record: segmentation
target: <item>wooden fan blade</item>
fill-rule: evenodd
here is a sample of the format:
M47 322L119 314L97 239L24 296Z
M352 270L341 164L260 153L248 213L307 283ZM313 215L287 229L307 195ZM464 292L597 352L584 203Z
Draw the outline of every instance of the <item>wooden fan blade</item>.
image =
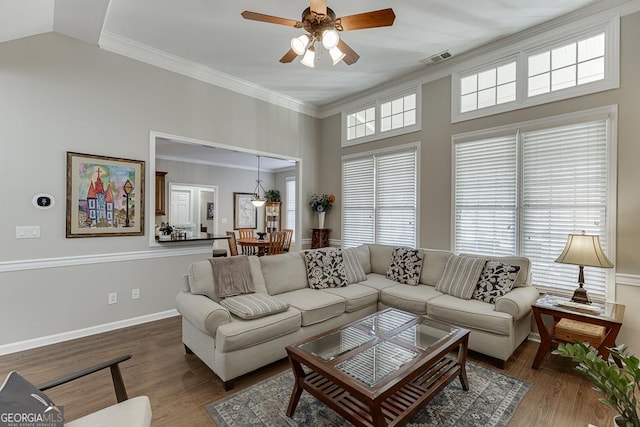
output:
M393 25L395 19L395 15L392 9L389 8L376 11L373 11L359 14L346 16L336 19L335 24L336 29L340 31L348 31L378 27L389 26Z
M327 4L326 0L310 0L310 10L315 13L318 14L322 15L326 15L327 11Z
M357 62L360 56L349 46L341 39L340 39L337 46L345 55L346 56L342 59L347 65L351 65L356 62Z
M302 24L295 20L277 17L269 15L253 12L248 11L245 11L241 14L244 19L283 25L301 28Z
M298 55L296 53L293 49L289 49L285 54L279 61L279 62L284 63L289 63L293 61Z

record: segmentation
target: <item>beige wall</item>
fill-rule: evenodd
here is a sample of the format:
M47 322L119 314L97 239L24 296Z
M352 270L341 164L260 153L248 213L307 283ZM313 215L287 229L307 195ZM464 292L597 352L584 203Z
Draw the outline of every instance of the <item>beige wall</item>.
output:
M340 116L336 115L322 121L320 129L323 155L319 163L323 178L322 187L336 192L341 201L341 156L417 141L421 143L419 243L421 247L451 249L451 215L452 135L608 105L618 104L618 185L616 271L623 274L638 275L637 280L640 284L640 194L637 187L640 182L640 78L640 51L636 43L640 39L640 12L621 19L621 88L599 93L455 124L451 125L450 78L444 78L422 85L422 131L341 149L340 144ZM620 340L630 343L640 353L640 335L636 326L640 323L640 313L634 308L640 304L640 286L617 286L616 298L618 302L627 305L625 321ZM340 238L340 219L339 210L328 215L328 223L334 231L333 238Z
M165 247L149 248L149 236L65 239L66 152L71 151L143 160L149 164L149 131L154 131L302 159L302 191L307 194L315 190L318 119L123 57L55 32L0 44L0 121L0 176L3 183L3 207L0 218L0 284L4 296L0 300L0 353L3 345L91 328L174 309L174 297L183 286L182 277L190 260L205 259L210 249L192 250L186 254ZM57 202L51 210L41 211L31 205L32 196L42 192L53 194ZM40 239L15 240L15 226L40 225ZM119 304L106 305L109 292L118 292ZM154 222L154 212L146 199L146 221ZM140 300L131 300L131 288L140 288ZM150 188L149 171L147 167L147 192Z

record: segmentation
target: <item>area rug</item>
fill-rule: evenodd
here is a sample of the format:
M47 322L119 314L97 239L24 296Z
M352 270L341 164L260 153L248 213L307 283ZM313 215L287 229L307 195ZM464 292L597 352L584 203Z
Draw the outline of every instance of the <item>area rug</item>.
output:
M467 362L467 372L470 388L468 392L462 390L459 380L455 380L431 400L407 425L415 427L466 426L507 426L518 405L531 386L530 384L484 367L472 362ZM293 417L289 419L285 414L293 384L293 374L288 370L253 386L207 405L206 410L219 427L271 426L307 426L336 427L350 424L307 392L303 392Z

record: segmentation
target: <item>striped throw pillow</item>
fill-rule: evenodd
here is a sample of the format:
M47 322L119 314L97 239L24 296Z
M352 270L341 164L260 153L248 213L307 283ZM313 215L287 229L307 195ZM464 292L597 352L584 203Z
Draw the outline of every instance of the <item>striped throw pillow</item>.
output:
M447 262L443 273L435 287L438 291L460 298L468 300L472 298L474 292L480 276L486 262L485 258L452 255Z
M282 301L267 294L257 293L250 293L231 297L223 299L220 304L234 315L246 320L250 319L254 319L285 311L289 308L289 304Z
M367 278L364 269L360 263L359 258L357 252L357 248L346 248L342 250L346 276L349 284L361 282L365 281Z

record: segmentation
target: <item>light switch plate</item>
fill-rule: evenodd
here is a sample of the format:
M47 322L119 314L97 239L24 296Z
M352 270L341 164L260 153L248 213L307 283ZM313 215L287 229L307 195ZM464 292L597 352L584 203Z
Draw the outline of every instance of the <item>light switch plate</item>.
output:
M16 239L35 239L40 238L40 226L16 226Z

